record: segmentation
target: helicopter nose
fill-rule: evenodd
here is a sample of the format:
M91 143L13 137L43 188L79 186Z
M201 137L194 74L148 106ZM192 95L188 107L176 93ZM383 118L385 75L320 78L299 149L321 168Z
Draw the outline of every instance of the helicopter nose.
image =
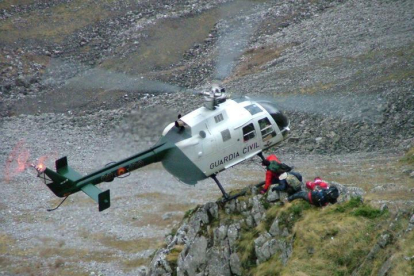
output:
M282 132L281 130L284 139L287 138L288 135L290 131L290 127L288 125L286 128L282 129Z

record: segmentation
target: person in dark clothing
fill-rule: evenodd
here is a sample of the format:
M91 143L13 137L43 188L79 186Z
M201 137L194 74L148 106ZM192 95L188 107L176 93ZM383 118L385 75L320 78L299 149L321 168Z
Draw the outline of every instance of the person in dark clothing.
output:
M298 199L302 199L317 207L323 207L329 204L329 203L334 204L337 202L337 198L339 197L339 190L334 186L330 186L329 188L320 190L315 190L307 192L303 191L298 192L288 197L288 201L291 202L294 200Z
M280 175L279 180L279 185L275 187L272 188L272 191L284 192L288 193L289 196L301 191L302 181L302 175L296 172L290 171L291 172L284 173Z

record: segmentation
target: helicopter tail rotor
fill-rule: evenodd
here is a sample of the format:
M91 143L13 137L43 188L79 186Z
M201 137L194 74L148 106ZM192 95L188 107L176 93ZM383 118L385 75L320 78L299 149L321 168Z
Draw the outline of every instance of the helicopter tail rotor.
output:
M80 174L68 166L67 157L63 157L55 161L56 168L56 172L46 167L40 166L34 166L38 173L38 177L41 178L48 187L56 196L65 198L57 207L52 209L48 209L48 211L52 211L57 209L66 199L70 195L80 189L81 190L96 202L98 203L100 212L110 207L110 190L102 191L94 185L90 184L85 185L81 187L77 187L77 181L83 177Z

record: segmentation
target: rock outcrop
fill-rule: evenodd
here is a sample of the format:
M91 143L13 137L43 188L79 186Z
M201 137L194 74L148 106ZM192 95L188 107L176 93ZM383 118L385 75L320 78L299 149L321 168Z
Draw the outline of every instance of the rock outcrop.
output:
M264 196L258 193L258 188L253 186L243 196L225 203L219 202L210 202L189 211L177 231L166 237L167 245L163 248L158 250L152 260L150 268L146 270L148 275L246 275L242 272L261 264L271 259L276 258L285 266L293 253L293 242L295 237L293 229L293 225L298 216L287 217L282 214L275 214L275 210L282 209L287 195L283 193L270 192ZM363 193L362 189L353 187L349 188L338 183L334 184L340 189L342 196L341 202L357 196L362 198Z

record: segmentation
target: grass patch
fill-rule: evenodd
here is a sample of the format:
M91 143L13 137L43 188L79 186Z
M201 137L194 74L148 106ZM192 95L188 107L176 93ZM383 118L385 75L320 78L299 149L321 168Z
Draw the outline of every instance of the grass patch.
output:
M113 236L109 236L102 233L94 233L87 237L88 239L92 239L98 242L107 247L121 251L127 253L137 253L144 250L153 249L158 247L158 243L159 239L157 238L140 239L130 240L121 240Z
M360 266L380 236L383 230L380 223L385 213L364 203L358 198L353 198L346 203L331 206L321 209L313 208L305 213L302 212L302 219L295 222L293 230L295 234L295 238L293 254L286 267L285 267L280 275L349 275ZM365 275L365 271L371 271L379 266L381 262L369 262L359 271L360 275ZM383 258L380 254L377 258ZM292 213L299 211L291 210ZM308 262L311 257L312 261Z
M303 212L312 208L310 204L304 201L300 200L293 203L285 208L284 207L279 215L279 224L281 228L285 227L291 232L296 222L302 218Z
M300 222L295 226L297 239L294 244L294 250L288 266L285 270L289 276L301 272L305 272L309 275L330 275L334 272L338 275L349 275L353 270L357 268L361 261L368 253L374 241L370 228L364 221L345 215L339 215L329 214L321 218L315 211L302 222ZM309 258L312 258L312 262L309 262Z
M0 256L4 256L5 254L9 252L10 248L14 246L16 244L16 240L9 236L5 234L0 234Z
M372 207L368 205L365 205L358 208L351 212L352 215L356 216L360 216L365 217L370 219L374 219L379 217L383 215L386 212L382 212L378 209Z
M399 249L392 258L393 258L393 265L389 274L390 275L414 275L414 259L408 259L414 257L414 231L409 231L406 236L401 239L399 239L396 246Z
M262 71L261 66L275 59L280 57L281 53L288 48L292 46L290 45L288 46L278 47L272 46L248 49L248 50L244 52L243 57L244 62L241 63L237 68L235 74L235 78L243 77L243 76L256 73Z
M414 147L411 147L401 159L400 162L404 164L413 165L414 167Z
M77 30L91 24L94 24L101 20L113 16L117 13L110 10L108 4L106 9L104 5L98 4L90 0L85 1L75 0L75 1L54 6L45 11L41 10L36 10L23 14L19 17L12 17L5 20L0 23L0 34L3 40L12 43L21 39L29 39L52 40L56 42L62 41L64 37L71 34Z
M339 213L343 213L347 211L352 210L362 205L363 204L361 198L357 197L352 197L350 200L342 204L337 204L331 211Z
M252 270L252 274L250 275L259 276L276 276L281 275L280 272L282 270L283 266L281 261L280 260L278 255L276 254L266 262L262 263Z
M171 263L174 262L176 263L180 254L184 248L184 245L176 245L171 249L170 253L166 256L166 260Z
M245 271L248 271L256 266L256 259L255 248L254 239L258 238L259 232L260 231L250 229L250 231L246 230L245 230L241 232L241 236L237 244L237 251L239 254L242 267Z
M164 198L168 196L167 195L157 192L152 192L148 193L141 193L135 196L136 198L141 199L141 198L148 199L157 199L155 200L166 199Z
M375 208L368 204L362 202L360 197L353 197L348 201L342 204L339 204L335 206L335 207L331 209L331 212L336 213L348 213L354 216L361 217L369 218L370 219L374 219L386 214L388 214L388 211L381 212L379 209Z
M177 275L178 257L179 259L180 254L184 249L184 245L175 245L166 257L166 259L170 266L172 270L172 275Z
M125 260L123 261L124 271L127 272L128 272L141 266L148 266L151 260L148 258L135 258L137 259Z

